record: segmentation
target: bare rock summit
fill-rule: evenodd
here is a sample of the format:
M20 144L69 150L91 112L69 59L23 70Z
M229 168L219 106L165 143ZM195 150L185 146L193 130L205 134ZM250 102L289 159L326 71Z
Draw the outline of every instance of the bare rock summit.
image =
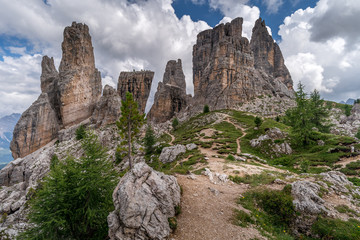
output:
M174 117L176 113L178 113L186 108L191 97L186 94L186 87L185 76L182 69L182 63L180 59L176 60L172 60L168 61L163 78L163 82L159 82L156 94L155 93L154 103L147 117L152 121L158 123L166 122L167 121Z
M122 100L125 100L126 92L132 93L134 100L138 103L139 109L144 114L146 105L150 92L153 79L155 73L151 71L134 71L132 72L121 72L118 81L118 92Z

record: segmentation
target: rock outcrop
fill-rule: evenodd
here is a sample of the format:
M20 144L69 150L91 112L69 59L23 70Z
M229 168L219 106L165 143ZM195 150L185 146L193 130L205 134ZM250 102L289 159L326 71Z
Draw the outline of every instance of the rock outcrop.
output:
M159 82L156 94L155 93L154 103L148 115L149 119L154 122L159 123L165 122L175 116L175 114L185 109L189 101L190 97L186 95L186 87L185 76L182 69L182 63L179 58L178 61L172 60L168 61L163 78L163 82Z
M185 153L187 148L183 145L178 144L173 146L163 148L161 153L159 157L159 160L163 163L169 163L175 161L178 155L182 153Z
M92 123L96 124L96 126L100 126L116 122L119 119L121 111L120 112L121 103L121 99L116 90L112 87L108 85L106 85L103 91L103 95L98 103L96 104L91 120Z
M283 57L280 49L277 43L275 43L273 39L267 30L266 26L265 21L260 18L255 22L254 27L252 31L252 37L250 43L251 49L254 55L254 65L256 69L264 71L267 75L273 78L278 80L286 85L288 89L292 90L293 84L290 74L286 66L285 66Z
M111 240L152 239L164 239L169 236L171 231L169 225L168 218L175 216L175 207L180 204L180 188L175 177L166 175L155 171L144 163L138 163L127 173L121 179L113 194L115 209L108 217L109 231L109 236Z
M136 71L132 72L121 72L118 81L118 92L122 100L125 100L126 92L129 92L133 94L133 99L137 102L139 106L139 110L144 114L147 101L150 93L152 81L154 76L154 72L150 71Z
M49 100L47 93L42 93L36 101L24 112L16 125L14 129L13 135L13 139L10 146L14 159L25 156L31 153L45 145L55 138L59 129L58 118L56 113L52 107Z
M258 58L267 53L267 50L258 50L255 44L266 45L269 35L263 36L261 29L256 25L254 29L255 39L252 46L247 39L242 36L242 18L236 18L231 23L221 24L212 29L204 31L198 34L196 43L193 48L193 71L194 93L194 103L200 107L206 104L212 109L233 108L258 96L263 95L267 95L285 97L293 97L292 80L281 64L283 61L280 50L271 58L269 64L274 63L279 64L272 70L270 69L264 70L263 64ZM253 49L257 51L254 58ZM263 41L262 37L267 37Z
M90 117L92 114L96 104L99 100L101 96L101 92L102 88L100 72L95 67L95 62L92 44L88 26L84 24L73 22L71 26L64 29L64 39L62 45L62 58L59 69L59 84L58 82L60 100L61 104L60 108L63 126L66 127L76 124Z
M62 58L58 73L55 67L53 58L44 56L42 60L41 89L42 92L38 99L23 113L14 130L13 135L13 139L10 147L14 158L23 157L31 153L45 145L57 137L58 131L63 128L67 128L81 122L86 119L92 116L96 104L100 99L102 87L100 73L95 67L93 49L89 32L87 25L73 22L70 27L66 27L64 31L64 40L62 44ZM97 118L98 121L102 121L101 116L108 117L109 114L100 114ZM113 112L114 105L111 109L102 109L102 111Z

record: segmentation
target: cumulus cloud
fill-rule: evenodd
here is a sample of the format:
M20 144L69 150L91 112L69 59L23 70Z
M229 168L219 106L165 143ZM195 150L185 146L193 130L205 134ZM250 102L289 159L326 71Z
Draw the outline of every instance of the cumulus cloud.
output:
M0 12L0 34L27 39L33 46L34 52L55 57L55 62L58 66L61 55L61 49L62 33L65 26L71 25L71 21L84 22L89 26L94 48L96 65L102 73L103 84L117 85L117 81L120 71L128 71L145 69L155 71L155 78L152 86L151 99L158 84L162 79L167 60L182 58L184 71L186 77L188 94L193 92L192 77L192 47L196 40L196 36L200 31L210 28L207 23L201 21L193 22L189 16L184 16L180 19L177 18L171 5L171 0L132 1L120 0L96 0L80 1L66 0L60 1L48 0L46 5L43 1L31 0L12 1L0 0L1 7ZM36 98L40 90L40 55L28 55L16 47L11 50L23 55L19 58L13 58L5 57L3 62L0 61L0 66L4 74L0 74L0 80L3 87L2 92L3 99L0 100L0 107L3 113L10 113L16 111L23 112ZM30 66L37 71L28 69L28 62L24 61L25 57L33 60L35 64ZM9 83L21 81L23 85L16 88ZM3 98L12 99L18 98L15 104L9 103ZM11 75L10 69L15 69L19 73ZM151 103L152 98L148 104L147 109Z
M246 0L209 0L209 4L211 8L220 10L224 15L224 19L220 21L220 23L224 22L228 22L228 21L237 17L241 17L244 19L243 26L243 36L248 38L250 40L252 33L252 29L256 20L260 17L260 11L258 7L245 5L250 1Z
M356 1L343 1L342 5L338 5L339 1L333 0L320 0L314 8L300 9L290 16L285 18L284 23L280 27L279 34L282 39L280 45L287 65L296 85L300 81L306 84L307 90L311 91L316 88L320 91L325 98L339 101L349 98L356 98L360 97L359 92L355 90L360 88L360 82L357 80L360 73L358 66L360 59L360 46L359 41L352 41L359 35L359 31L351 27L340 30L340 26L347 25L356 25L348 19L358 7L360 2ZM336 19L341 14L347 15L348 17ZM328 19L335 19L334 21L326 22ZM343 21L343 23L334 23L337 21Z

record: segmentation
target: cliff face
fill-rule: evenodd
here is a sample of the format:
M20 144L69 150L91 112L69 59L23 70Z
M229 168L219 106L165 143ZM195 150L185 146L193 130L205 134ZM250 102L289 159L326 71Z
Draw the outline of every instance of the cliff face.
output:
M98 126L104 125L116 122L119 119L121 111L120 112L121 103L121 99L116 90L112 87L108 85L106 85L103 91L103 95L100 100L96 105L94 111L92 115L91 122L95 124Z
M186 108L190 97L186 95L186 87L185 76L182 69L182 63L180 59L178 61L172 60L167 63L165 71L163 78L163 82L159 82L156 94L155 93L154 103L147 117L152 121L157 123L164 122L171 119L177 113Z
M10 147L14 158L23 157L33 152L56 138L59 130L76 124L90 117L92 114L97 102L99 102L102 90L100 73L95 67L93 49L88 27L84 24L78 24L74 22L71 27L66 27L64 31L64 40L62 44L63 55L58 73L55 67L53 58L44 56L42 61L41 88L42 92L40 96L22 115L14 129L12 142Z
M259 71L257 67L263 64L256 64L255 60L260 58L262 53L260 51L256 54L259 56L255 58L251 45L247 39L242 36L242 18L236 18L231 23L221 24L212 29L204 31L198 34L197 41L193 48L193 71L194 93L194 104L201 105L207 104L213 109L232 108L241 103L247 102L257 96L262 95L286 96L293 97L292 82L290 76L286 77L281 75L280 65L274 71L279 76L275 79L264 71ZM274 54L274 62L283 62L283 60L278 60L280 54ZM254 38L262 39L262 35ZM288 80L279 81L286 78ZM259 31L255 30L255 34ZM288 82L287 86L284 82Z
M61 105L60 110L64 127L70 126L78 123L90 117L94 109L96 102L98 102L101 96L101 92L102 88L100 72L95 67L95 63L92 44L88 26L84 24L74 22L71 27L66 27L64 31L64 40L62 44L62 58L59 69L59 92Z
M250 44L251 45L251 49L254 54L255 65L254 65L256 69L265 71L270 77L277 78L281 82L285 84L289 89L292 89L293 83L289 72L286 66L285 66L283 57L280 49L278 45L268 33L265 23L260 17L255 23L254 27L252 31L252 36Z
M25 156L31 153L40 148L48 143L53 139L56 138L59 127L57 115L50 103L47 93L42 93L39 97L22 115L20 119L16 125L13 134L13 139L10 146L14 159Z
M125 100L126 92L129 92L133 94L133 99L137 102L139 106L139 110L144 114L147 101L150 93L152 81L154 76L154 72L150 71L138 71L134 72L121 72L118 81L118 92L122 99Z

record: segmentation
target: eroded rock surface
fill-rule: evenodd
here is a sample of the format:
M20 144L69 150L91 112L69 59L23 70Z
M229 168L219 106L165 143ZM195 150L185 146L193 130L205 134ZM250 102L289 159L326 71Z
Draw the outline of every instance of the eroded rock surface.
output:
M178 144L173 146L163 148L161 153L159 157L159 160L164 163L167 163L175 161L177 156L182 153L185 153L186 151L186 147L183 145Z
M25 111L14 129L13 138L11 145L11 150L14 158L23 157L31 153L45 145L57 137L57 134L60 129L67 128L83 121L91 116L96 105L100 99L102 87L100 73L95 67L95 63L91 39L87 25L73 22L70 27L66 27L64 31L64 39L62 45L62 58L58 73L55 67L53 58L44 56L42 60L41 89L42 92L39 98ZM97 120L102 121L98 116ZM104 117L109 116L105 114ZM109 109L108 112L113 110Z
M179 61L171 60L167 63L165 71L163 78L163 82L159 82L156 94L155 93L154 103L147 117L154 122L160 123L165 122L175 116L175 114L186 108L190 98L191 97L186 95L186 87L185 76L182 69L182 63L180 59L177 60Z
M92 116L91 122L96 124L96 126L99 126L108 124L116 122L119 119L121 111L120 112L121 103L121 99L116 90L112 87L108 85L106 85L103 91L103 95L100 100L96 105Z
M180 188L175 177L166 175L155 171L144 163L139 163L134 165L133 169L124 175L121 179L113 195L115 210L108 215L109 233L110 239L115 240L150 239L164 239L168 237L171 231L169 225L168 218L175 216L175 207L180 204Z
M262 31L255 26L254 30L255 36L259 41L254 41L252 46L247 39L242 36L242 18L236 18L231 23L221 24L212 29L204 31L198 34L197 38L197 42L193 49L193 70L194 92L194 104L202 106L207 104L213 109L233 108L242 103L249 101L257 96L266 95L285 97L293 97L292 81L284 70L281 63L280 54L274 52L273 61L268 64L277 63L280 66L265 70L262 63L257 59L260 57L267 54L268 50L257 51L257 57L255 59L253 50L257 50L256 44L260 44L259 48L266 45L269 33L265 37Z
M25 156L31 153L45 145L55 138L57 137L57 133L59 129L58 116L52 107L48 97L48 93L42 93L39 97L22 115L16 125L13 132L13 139L10 146L14 159Z
M152 81L154 76L154 72L150 71L135 71L133 72L121 72L118 81L118 88L117 90L122 100L125 100L126 92L129 92L133 94L133 99L137 102L139 106L139 110L144 114L147 101L150 93Z
M73 22L71 26L64 29L64 39L62 45L62 58L59 69L59 73L60 79L58 84L60 100L61 104L60 109L64 127L70 126L78 123L90 117L92 114L96 104L99 100L101 96L101 92L102 88L100 72L95 67L95 62L92 44L88 26L85 24L77 23Z

